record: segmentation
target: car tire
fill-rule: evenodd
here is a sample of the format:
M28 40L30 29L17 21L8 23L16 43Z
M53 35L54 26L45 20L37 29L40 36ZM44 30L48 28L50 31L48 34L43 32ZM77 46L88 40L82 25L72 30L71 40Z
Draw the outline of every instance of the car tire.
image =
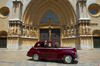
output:
M35 61L39 61L39 55L38 54L34 54L32 57L33 60Z
M68 64L72 63L73 59L71 55L64 55L63 60L63 62Z

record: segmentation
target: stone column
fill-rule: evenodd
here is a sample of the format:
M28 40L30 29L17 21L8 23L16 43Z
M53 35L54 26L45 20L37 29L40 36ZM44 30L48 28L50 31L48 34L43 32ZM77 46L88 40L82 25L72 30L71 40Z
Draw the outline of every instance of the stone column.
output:
M74 36L76 36L76 29L74 25Z
M30 26L29 24L29 37L31 37L31 33Z
M70 31L68 27L67 32L67 37L69 37L69 36Z
M34 28L34 33L35 35L33 36L37 37L37 33L36 26Z
M29 37L29 24L27 27L27 37Z
M24 37L25 35L25 24L23 27L23 33L22 33Z
M69 26L69 36L71 36L71 26Z
M27 26L25 24L25 38L27 35Z
M33 26L32 34L33 32L33 36L31 37L35 37L34 28Z

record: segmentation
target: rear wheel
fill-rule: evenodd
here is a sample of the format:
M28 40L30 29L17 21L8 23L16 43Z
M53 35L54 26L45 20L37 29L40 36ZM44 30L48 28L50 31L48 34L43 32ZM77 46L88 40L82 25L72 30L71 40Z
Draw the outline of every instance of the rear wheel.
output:
M39 55L38 54L34 54L32 57L32 58L34 61L38 61L39 59Z
M64 63L68 63L68 64L72 63L73 59L71 55L64 55L63 59Z

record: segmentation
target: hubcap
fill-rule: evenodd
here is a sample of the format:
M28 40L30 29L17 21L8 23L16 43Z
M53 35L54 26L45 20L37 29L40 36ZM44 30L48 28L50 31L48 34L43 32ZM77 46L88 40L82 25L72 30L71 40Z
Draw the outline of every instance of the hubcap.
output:
M72 61L72 57L70 56L66 56L65 59L66 62L69 63Z
M36 54L34 54L34 58L33 56L34 60L38 60L39 56Z

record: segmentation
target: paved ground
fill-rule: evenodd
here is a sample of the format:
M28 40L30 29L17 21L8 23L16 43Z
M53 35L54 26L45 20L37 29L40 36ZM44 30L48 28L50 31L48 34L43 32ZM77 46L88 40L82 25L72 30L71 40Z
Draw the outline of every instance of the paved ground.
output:
M96 50L78 50L78 53L79 57L78 61L74 61L74 63L72 64L63 64L63 62L62 61L54 60L43 60L36 62L31 59L31 57L27 57L26 55L27 51L12 51L4 50L0 50L0 66L100 66L100 49Z

